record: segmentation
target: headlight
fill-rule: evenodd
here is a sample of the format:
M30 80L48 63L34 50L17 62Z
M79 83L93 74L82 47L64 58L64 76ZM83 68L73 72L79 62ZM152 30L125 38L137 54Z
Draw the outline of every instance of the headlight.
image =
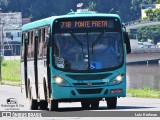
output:
M56 84L61 84L63 80L61 77L55 77L55 80Z
M117 81L121 82L122 80L122 76L120 75L119 74L116 78Z
M109 84L110 85L115 85L121 83L123 79L124 74L120 74L117 76L112 80L111 81Z
M61 86L70 86L70 84L65 80L61 77L57 76L53 76L54 79L56 84L60 85Z

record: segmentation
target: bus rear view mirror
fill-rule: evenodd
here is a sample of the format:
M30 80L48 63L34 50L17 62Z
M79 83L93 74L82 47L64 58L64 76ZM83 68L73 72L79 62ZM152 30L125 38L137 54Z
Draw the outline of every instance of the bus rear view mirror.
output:
M128 32L123 32L124 38L124 43L126 44L126 48L127 54L130 54L131 52L130 40L128 34Z

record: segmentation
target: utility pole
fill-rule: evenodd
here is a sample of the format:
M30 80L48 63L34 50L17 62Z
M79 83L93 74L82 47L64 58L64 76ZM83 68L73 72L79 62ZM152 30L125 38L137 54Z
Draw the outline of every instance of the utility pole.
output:
M1 69L2 65L2 54L1 56L2 52L2 38L3 40L2 35L2 9L0 7L0 25L1 29L0 27L1 31L1 35L0 39L1 37L0 41L1 45L0 43L0 81L2 81L2 73Z

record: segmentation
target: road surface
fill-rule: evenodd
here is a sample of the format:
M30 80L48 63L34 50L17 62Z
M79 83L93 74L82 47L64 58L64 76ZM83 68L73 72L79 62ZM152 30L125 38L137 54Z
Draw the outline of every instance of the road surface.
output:
M117 105L117 109L113 110L111 110L107 109L106 102L101 100L99 109L93 110L92 109L88 110L83 110L82 111L80 102L66 103L61 103L59 104L59 108L57 112L52 112L45 110L38 110L34 112L41 112L45 115L50 116L54 115L57 117L61 117L65 116L70 117L76 117L91 116L89 117L96 116L101 116L101 115L105 117L106 114L106 116L110 115L112 117L114 116L114 112L117 112L115 113L122 116L122 117L126 115L126 116L130 114L131 116L136 117L134 116L139 115L142 113L146 112L145 114L151 112L155 113L159 118L160 116L160 99L144 98L124 97L126 98L119 98L118 101ZM24 95L21 92L21 91L20 87L3 85L0 85L0 112L5 111L13 111L11 112L17 111L21 111L25 112L26 111L33 112L29 110L29 101L25 99ZM8 99L12 100L11 99L16 101L18 106L10 106L13 105L15 104L8 104L7 101ZM133 113L128 113L128 112L132 112ZM118 113L121 112L123 113Z
M160 99L146 98L139 98L129 97L125 97L123 98L119 98L118 101L117 105L118 105L116 110L125 111L137 111L135 110L142 111L160 111ZM6 100L9 98L15 98L18 104L22 104L21 105L19 108L19 110L29 110L29 104L28 100L26 100L24 96L21 92L21 91L20 87L13 86L1 85L0 86L0 97L1 95L0 104L1 104L0 109L1 111L7 109L1 105L3 104L7 104ZM71 103L60 103L60 108L59 110L69 111L73 109L80 109L81 105L79 102L73 102ZM98 111L100 110L104 111L108 111L105 101L101 101L100 104L100 109L98 109Z

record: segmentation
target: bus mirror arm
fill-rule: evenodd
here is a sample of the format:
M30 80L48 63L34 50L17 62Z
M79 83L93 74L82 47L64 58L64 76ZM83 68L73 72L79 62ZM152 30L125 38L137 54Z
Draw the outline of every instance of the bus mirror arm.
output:
M127 54L130 54L131 52L130 40L128 34L128 32L123 32L124 38L124 42L126 45Z

